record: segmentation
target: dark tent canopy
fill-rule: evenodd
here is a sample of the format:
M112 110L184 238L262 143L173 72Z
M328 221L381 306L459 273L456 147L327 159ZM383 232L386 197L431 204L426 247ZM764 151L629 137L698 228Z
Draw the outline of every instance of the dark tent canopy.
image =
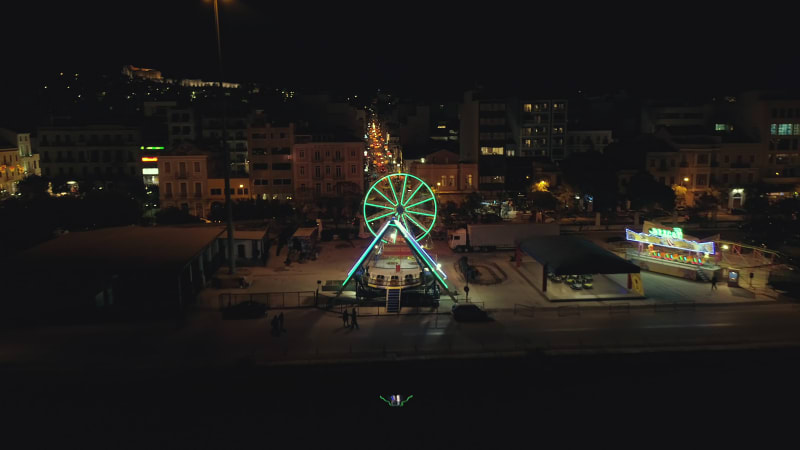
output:
M641 271L639 267L587 240L571 236L533 237L522 242L520 246L521 250L541 264L546 265L548 271L560 275L603 274L626 273L637 273Z

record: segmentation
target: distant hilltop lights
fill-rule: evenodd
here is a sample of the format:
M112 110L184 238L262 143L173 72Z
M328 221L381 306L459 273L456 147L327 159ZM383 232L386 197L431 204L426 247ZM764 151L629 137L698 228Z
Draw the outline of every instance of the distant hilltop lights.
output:
M242 86L238 83L211 81L206 81L199 79L185 79L177 80L163 78L162 73L156 69L142 68L130 65L127 65L122 67L122 73L132 79L136 78L149 81L172 84L178 84L187 87L216 87L220 86L227 89L237 89Z

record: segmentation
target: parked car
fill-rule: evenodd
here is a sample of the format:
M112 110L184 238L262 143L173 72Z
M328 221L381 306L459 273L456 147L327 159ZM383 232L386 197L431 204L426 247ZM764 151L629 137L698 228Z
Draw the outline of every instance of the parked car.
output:
M453 305L452 310L452 315L455 320L460 321L486 321L490 320L489 314L487 312L476 305L471 303L461 303Z
M571 288L574 290L581 290L582 288L582 283L578 282L579 281L575 281L571 283L569 283L570 288Z
M247 301L225 308L222 312L222 316L224 320L237 319L256 319L265 317L267 313L267 306L258 302Z

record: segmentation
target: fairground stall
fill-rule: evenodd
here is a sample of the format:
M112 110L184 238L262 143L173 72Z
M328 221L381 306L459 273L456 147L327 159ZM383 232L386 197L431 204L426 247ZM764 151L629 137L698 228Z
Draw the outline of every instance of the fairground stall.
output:
M682 228L665 226L654 222L645 221L641 232L626 229L626 239L635 245L626 250L627 259L645 270L694 280L698 279L708 281L715 275L721 281L721 268L718 264L719 255L712 240L703 240L684 234Z

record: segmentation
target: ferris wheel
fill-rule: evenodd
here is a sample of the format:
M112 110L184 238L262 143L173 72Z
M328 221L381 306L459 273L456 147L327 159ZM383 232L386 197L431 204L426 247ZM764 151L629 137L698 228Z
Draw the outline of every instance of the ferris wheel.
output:
M403 224L416 241L423 239L432 229L435 223L437 214L437 206L434 193L424 181L413 175L402 173L392 173L377 180L368 190L364 200L363 213L366 226L373 235L377 236L377 231L383 227L384 223L394 217Z

